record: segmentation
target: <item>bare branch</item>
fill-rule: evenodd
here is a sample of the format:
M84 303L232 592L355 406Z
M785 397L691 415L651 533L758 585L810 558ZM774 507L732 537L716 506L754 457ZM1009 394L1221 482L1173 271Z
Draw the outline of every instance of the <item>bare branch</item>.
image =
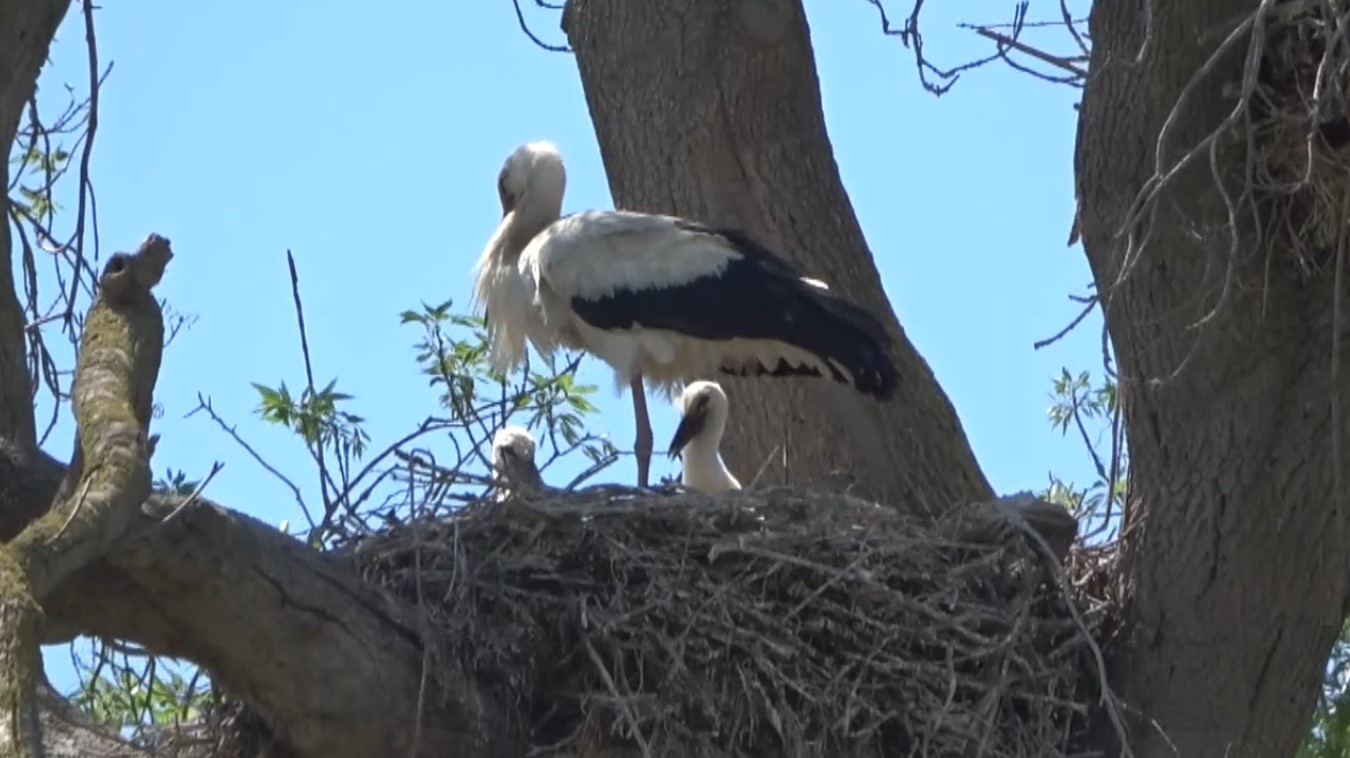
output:
M1052 21L1027 21L1030 0L1015 3L1013 22L1004 24L959 24L994 42L996 46L996 53L949 68L937 67L926 55L919 23L925 0L915 0L910 14L901 27L893 24L882 0L864 0L877 10L883 34L898 37L905 46L913 49L915 63L922 86L935 95L945 94L956 82L961 74L999 60L1016 70L1046 81L1081 88L1085 80L1088 49L1086 35L1077 28L1084 20L1074 18L1068 9L1067 0L1060 0L1058 4L1060 18ZM1060 28L1066 29L1079 54L1057 55L1020 39L1024 30L1034 28ZM1035 69L1011 57L1009 53L1018 53L1067 72L1067 76L1050 74ZM929 80L929 74L935 75L939 81Z
M72 280L67 297L66 319L68 326L75 310L77 289L80 278L77 274L85 260L85 244L86 204L95 209L92 185L89 178L89 165L98 124L98 106L101 78L99 74L98 49L93 18L93 0L82 0L84 25L85 29L90 91L89 114L80 162L76 228L73 237L76 276ZM91 227L94 235L95 260L97 259L98 241L96 209Z
M310 399L314 398L316 391L312 361L310 352L296 265L290 249L286 253L294 305L298 326L301 350L307 383L307 395ZM310 450L318 469L321 498L324 505L324 518L326 522L330 518L335 507L331 492L337 489L328 472L325 452L322 445L316 445Z
M573 52L569 45L555 45L544 42L532 29L525 17L520 0L512 0L513 5L520 28L535 45L548 52L567 53ZM543 0L534 0L534 5L538 8L552 10L563 10L561 24L565 30L567 15L564 3L553 4Z
M1073 76L1066 78L1059 78L1047 77L1037 72L1028 72L1051 81L1066 83L1079 83L1086 78L1087 73L1086 69L1078 65L1073 59L1052 55L1022 42L1012 37L998 33L988 28L975 28L976 34L996 42L1000 47L1000 56L1007 60L1006 55L1002 52L1003 48L1012 49L1069 72ZM1009 60L1010 65L1017 66L1020 70L1029 71L1021 67Z
M0 143L7 148L13 144L23 110L35 91L37 75L48 54L50 43L69 5L69 0L42 0L33 2L0 4L0 38L7 41L0 49L0 71L5 72L5 86L0 89ZM8 195L0 196L0 220L0 435L20 443L36 443L36 425L32 404L32 391L26 366L26 344L23 328L26 319L17 297L13 275ZM0 161L0 186L9 186L9 160Z

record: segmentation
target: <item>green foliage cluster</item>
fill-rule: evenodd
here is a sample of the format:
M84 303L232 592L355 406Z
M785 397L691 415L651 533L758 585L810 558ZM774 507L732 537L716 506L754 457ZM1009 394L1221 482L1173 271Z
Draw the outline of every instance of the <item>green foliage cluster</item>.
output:
M14 187L18 194L16 198L11 196L11 212L17 216L28 216L35 219L51 219L59 208L50 189L67 168L72 154L58 146L46 151L35 139L17 154L10 157L11 173L15 178Z
M1048 414L1052 427L1067 435L1072 432L1079 437L1092 462L1096 477L1089 483L1081 486L1062 479L1051 471L1049 486L1039 494L1044 499L1064 505L1088 527L1085 537L1090 542L1100 539L1107 540L1119 529L1120 506L1125 500L1128 484L1128 453L1125 447L1116 384L1109 379L1096 384L1087 370L1074 375L1064 368L1052 385L1052 401Z
M586 431L585 417L597 410L591 399L598 387L577 382L575 374L579 355L560 368L556 360L546 361L542 371L527 364L517 377L504 377L490 368L488 339L482 318L452 312L452 300L400 313L400 322L421 331L414 347L417 369L435 393L435 413L363 466L370 442L364 418L348 410L352 396L337 389L337 379L316 390L307 361L308 386L296 393L284 381L275 386L253 383L260 402L257 412L264 422L286 428L302 441L315 463L320 479L324 511L318 521L310 517L312 543L320 545L339 531L337 523L367 518L375 487L389 480L420 485L422 491L410 495L405 487L394 491L379 507L403 512L398 518L412 518L432 504L441 505L447 498L463 502L479 496L490 475L487 450L496 431L507 424L526 425L540 440L540 470L577 451L586 457L595 473L614 462L619 454L611 443ZM421 443L437 439L449 442L448 456L420 449Z
M369 437L362 425L366 419L337 407L343 403L352 400L352 396L335 390L336 379L332 379L321 391L307 387L296 397L283 381L275 388L255 382L253 386L260 396L258 414L265 422L282 426L294 432L305 444L313 455L328 452L347 460L360 460L369 442Z
M143 670L137 671L129 666L119 666L101 662L82 672L85 678L83 686L71 696L71 702L91 716L96 724L113 730L134 743L144 744L156 742L163 734L181 725L192 725L200 722L210 705L212 694L200 670L190 668L191 674L185 675L175 665L150 658Z
M532 429L541 428L561 435L566 446L576 446L594 463L613 457L615 450L598 443L582 442L585 435L583 417L597 411L590 399L597 390L596 386L577 384L575 373L577 362L574 358L560 369L555 361L547 362L545 371L533 370L528 363L523 371L522 386L512 388L507 378L492 370L488 362L488 341L483 318L451 313L451 300L434 306L423 304L420 311L407 310L400 314L401 323L419 325L424 334L415 347L417 362L430 387L440 389L439 404L450 412L452 418L462 422L477 419L485 409L485 403L498 414L492 419L504 426L515 413L528 414L522 424ZM459 328L466 336L455 338L446 332L447 327Z

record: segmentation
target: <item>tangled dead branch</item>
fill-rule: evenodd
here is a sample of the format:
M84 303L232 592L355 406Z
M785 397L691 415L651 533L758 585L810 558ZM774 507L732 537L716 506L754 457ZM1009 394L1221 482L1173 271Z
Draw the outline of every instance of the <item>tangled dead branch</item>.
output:
M1268 15L1254 17L1253 43L1263 41L1254 83L1246 80L1243 85L1255 155L1250 160L1256 189L1271 207L1264 243L1293 244L1294 260L1307 276L1325 266L1340 243L1350 198L1350 42L1346 26L1350 19L1350 5L1336 1L1283 0L1269 4Z
M597 488L548 500L470 506L450 519L403 525L344 549L366 578L423 607L433 623L449 631L450 647L436 655L460 655L479 681L520 708L533 743L547 755L831 756L835 755L1060 756L1080 752L1078 736L1101 691L1090 637L1107 614L1105 606L1075 614L1058 564L1044 542L1007 535L997 541L958 541L946 525L928 526L885 508L850 498L777 488L720 500L693 495L636 498L628 490Z
M1324 270L1340 247L1350 203L1350 17L1350 5L1342 0L1263 0L1251 14L1237 20L1182 91L1159 132L1155 147L1155 171L1139 192L1119 233L1127 242L1117 281L1127 278L1152 237L1152 230L1165 190L1190 166L1207 166L1226 213L1220 223L1228 239L1226 283L1212 310L1217 310L1230 294L1233 265L1250 258L1246 230L1268 256L1277 254L1300 269L1305 276ZM1177 145L1177 135L1196 101L1218 90L1231 106L1224 118L1192 145Z

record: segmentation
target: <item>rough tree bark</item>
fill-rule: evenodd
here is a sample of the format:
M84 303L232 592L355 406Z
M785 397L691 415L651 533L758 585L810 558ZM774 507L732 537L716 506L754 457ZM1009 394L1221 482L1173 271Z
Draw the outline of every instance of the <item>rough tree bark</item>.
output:
M616 206L628 209L670 213L747 229L791 258L809 274L850 295L881 318L896 339L900 386L895 399L883 405L832 382L719 378L734 404L723 454L742 481L750 481L766 465L759 483L812 483L843 469L854 478L855 494L935 512L953 503L988 499L992 490L977 464L952 405L895 318L838 171L825 126L808 27L799 0L736 0L732 2L571 0L562 21L577 62ZM844 439L866 441L857 445L839 445Z
M1161 198L1152 238L1123 284L1111 288L1121 270L1125 239L1115 237L1136 194L1153 171L1156 138L1185 85L1256 4L1247 0L1195 0L1185 3L1152 3L1151 44L1143 49L1145 23L1140 4L1097 2L1091 14L1092 76L1083 95L1076 158L1082 239L1100 291L1111 294L1104 312L1118 359L1131 456L1131 501L1123 572L1129 596L1125 614L1131 632L1112 668L1118 688L1130 707L1157 723L1135 725L1135 755L1230 756L1290 756L1305 733L1328 652L1339 630L1347 596L1347 514L1339 513L1334 471L1350 466L1348 457L1333 458L1333 423L1344 440L1350 428L1331 414L1331 396L1348 385L1330 374L1334 288L1331 274L1300 282L1290 250L1244 255L1235 261L1228 297L1205 327L1189 329L1217 304L1229 261L1228 223L1206 159L1180 177ZM1224 96L1222 83L1240 81L1242 59L1231 54L1193 94L1170 141L1169 163L1215 128L1235 104Z

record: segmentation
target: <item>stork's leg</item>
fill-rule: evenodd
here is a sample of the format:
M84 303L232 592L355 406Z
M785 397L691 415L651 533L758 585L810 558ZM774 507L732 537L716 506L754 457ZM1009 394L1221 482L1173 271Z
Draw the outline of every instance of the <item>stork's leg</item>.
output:
M635 413L636 435L634 449L637 460L638 476L638 487L647 489L650 464L653 449L653 435L649 419L644 384L640 374L631 381L631 391Z

